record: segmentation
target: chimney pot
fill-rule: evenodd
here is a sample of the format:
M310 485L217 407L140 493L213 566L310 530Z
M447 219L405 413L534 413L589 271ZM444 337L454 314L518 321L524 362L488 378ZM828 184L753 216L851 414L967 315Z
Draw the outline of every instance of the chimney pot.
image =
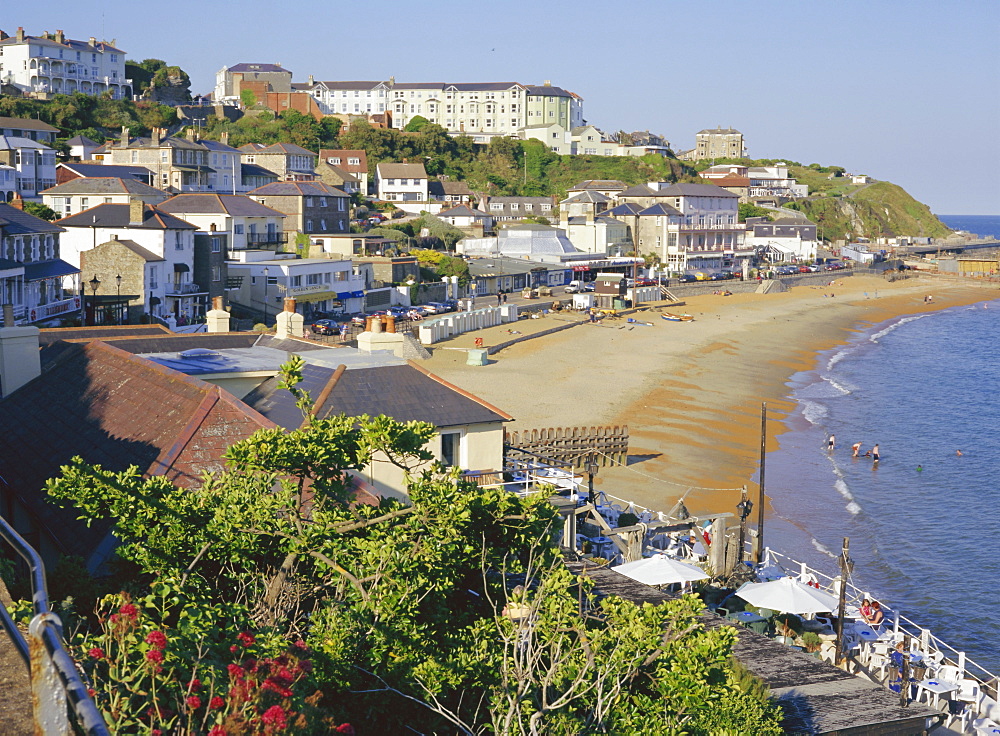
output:
M4 304L2 308L3 310L3 327L11 327L15 326L15 318L12 304Z
M284 301L284 312L296 312L296 300L293 298L285 298Z
M223 296L216 296L212 298L212 310L223 310Z
M14 208L23 211L24 207L24 202L19 194L15 194L14 198L9 202L9 205Z

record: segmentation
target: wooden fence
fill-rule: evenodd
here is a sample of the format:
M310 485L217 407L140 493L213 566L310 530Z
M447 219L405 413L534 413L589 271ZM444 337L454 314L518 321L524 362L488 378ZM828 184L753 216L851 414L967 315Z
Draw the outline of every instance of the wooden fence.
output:
M505 432L505 450L526 453L545 461L554 462L583 470L589 460L601 466L627 463L629 432L627 426L548 428Z

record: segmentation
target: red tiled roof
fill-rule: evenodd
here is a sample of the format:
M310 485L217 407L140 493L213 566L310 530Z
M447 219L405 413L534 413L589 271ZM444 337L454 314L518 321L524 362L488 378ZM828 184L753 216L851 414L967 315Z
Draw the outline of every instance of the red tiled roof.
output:
M48 502L43 489L44 481L59 474L59 467L77 455L108 470L121 471L134 464L147 475L164 475L182 487L194 484L203 472L223 469L222 454L230 444L274 423L215 385L184 375L98 341L66 346L40 376L0 402L0 425L4 426L5 443L19 452L0 454L0 475L55 547L64 553L82 556L93 567L102 561L93 556L111 529L111 522L96 523L89 528L76 519L76 509L61 509Z

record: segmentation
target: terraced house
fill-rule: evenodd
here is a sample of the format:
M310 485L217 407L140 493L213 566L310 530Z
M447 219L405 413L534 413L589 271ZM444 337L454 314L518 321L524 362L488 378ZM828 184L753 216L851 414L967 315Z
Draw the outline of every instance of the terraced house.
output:
M324 114L355 115L359 116L390 113L392 128L402 129L415 117L420 116L443 127L451 133L466 133L480 143L497 136L514 136L523 127L540 124L557 124L568 130L583 125L583 100L579 95L546 82L541 85L529 85L513 82L444 83L397 83L393 77L386 81L312 81L308 84L294 86L310 93L317 101Z
M26 94L38 96L79 93L94 95L109 93L116 99L129 99L132 93L132 80L125 78L125 52L115 47L115 41L99 41L91 36L87 42L67 38L62 30L35 36L26 35L21 26L12 37L0 29L0 82L14 86Z

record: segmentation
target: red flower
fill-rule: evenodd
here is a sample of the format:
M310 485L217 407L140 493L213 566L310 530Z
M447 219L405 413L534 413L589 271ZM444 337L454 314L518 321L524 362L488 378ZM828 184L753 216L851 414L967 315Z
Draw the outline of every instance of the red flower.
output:
M120 619L120 616L117 614L111 614L110 618L109 616L109 621L112 625L116 625Z
M352 725L348 723L344 723L334 729L334 733L342 734L346 734L348 736L355 736L355 730Z
M250 646L255 643L255 639L250 633L246 632L240 632L237 636L238 642L245 648Z
M121 606L119 610L121 615L130 618L138 618L138 610L136 606L130 603Z
M162 663L164 658L161 650L154 649L147 652L145 656L147 661L157 664Z
M210 699L209 705L209 709L219 709L225 707L225 700L219 696L215 696Z
M231 678L239 680L245 676L245 672L243 668L238 665L234 664L230 664L226 667Z
M96 691L92 688L88 688L87 691L88 696L92 698L96 696Z
M105 657L105 653L102 649L98 647L94 647L89 650L89 656L95 659L101 659Z
M283 678L273 677L268 677L264 682L263 689L270 690L278 694L283 697L291 697L293 693L282 681Z
M207 736L226 736L226 733L224 729L221 725L214 725L210 730Z
M202 703L201 699L196 695L191 695L186 698L187 705L190 709L195 710L201 707Z
M159 729L153 729L151 732L151 736L162 736L162 731Z
M299 649L304 651L308 649L308 645L301 639L294 642L294 646Z
M230 646L229 651L234 654L238 652L238 648L235 644Z
M148 634L144 641L155 648L161 650L165 648L167 644L167 639L165 634L161 630L156 630Z
M202 685L199 679L193 678L189 684L189 691L196 691L200 689Z
M263 724L272 725L280 729L284 729L287 725L287 716L285 711L278 705L274 705L269 708L263 713L262 718Z

